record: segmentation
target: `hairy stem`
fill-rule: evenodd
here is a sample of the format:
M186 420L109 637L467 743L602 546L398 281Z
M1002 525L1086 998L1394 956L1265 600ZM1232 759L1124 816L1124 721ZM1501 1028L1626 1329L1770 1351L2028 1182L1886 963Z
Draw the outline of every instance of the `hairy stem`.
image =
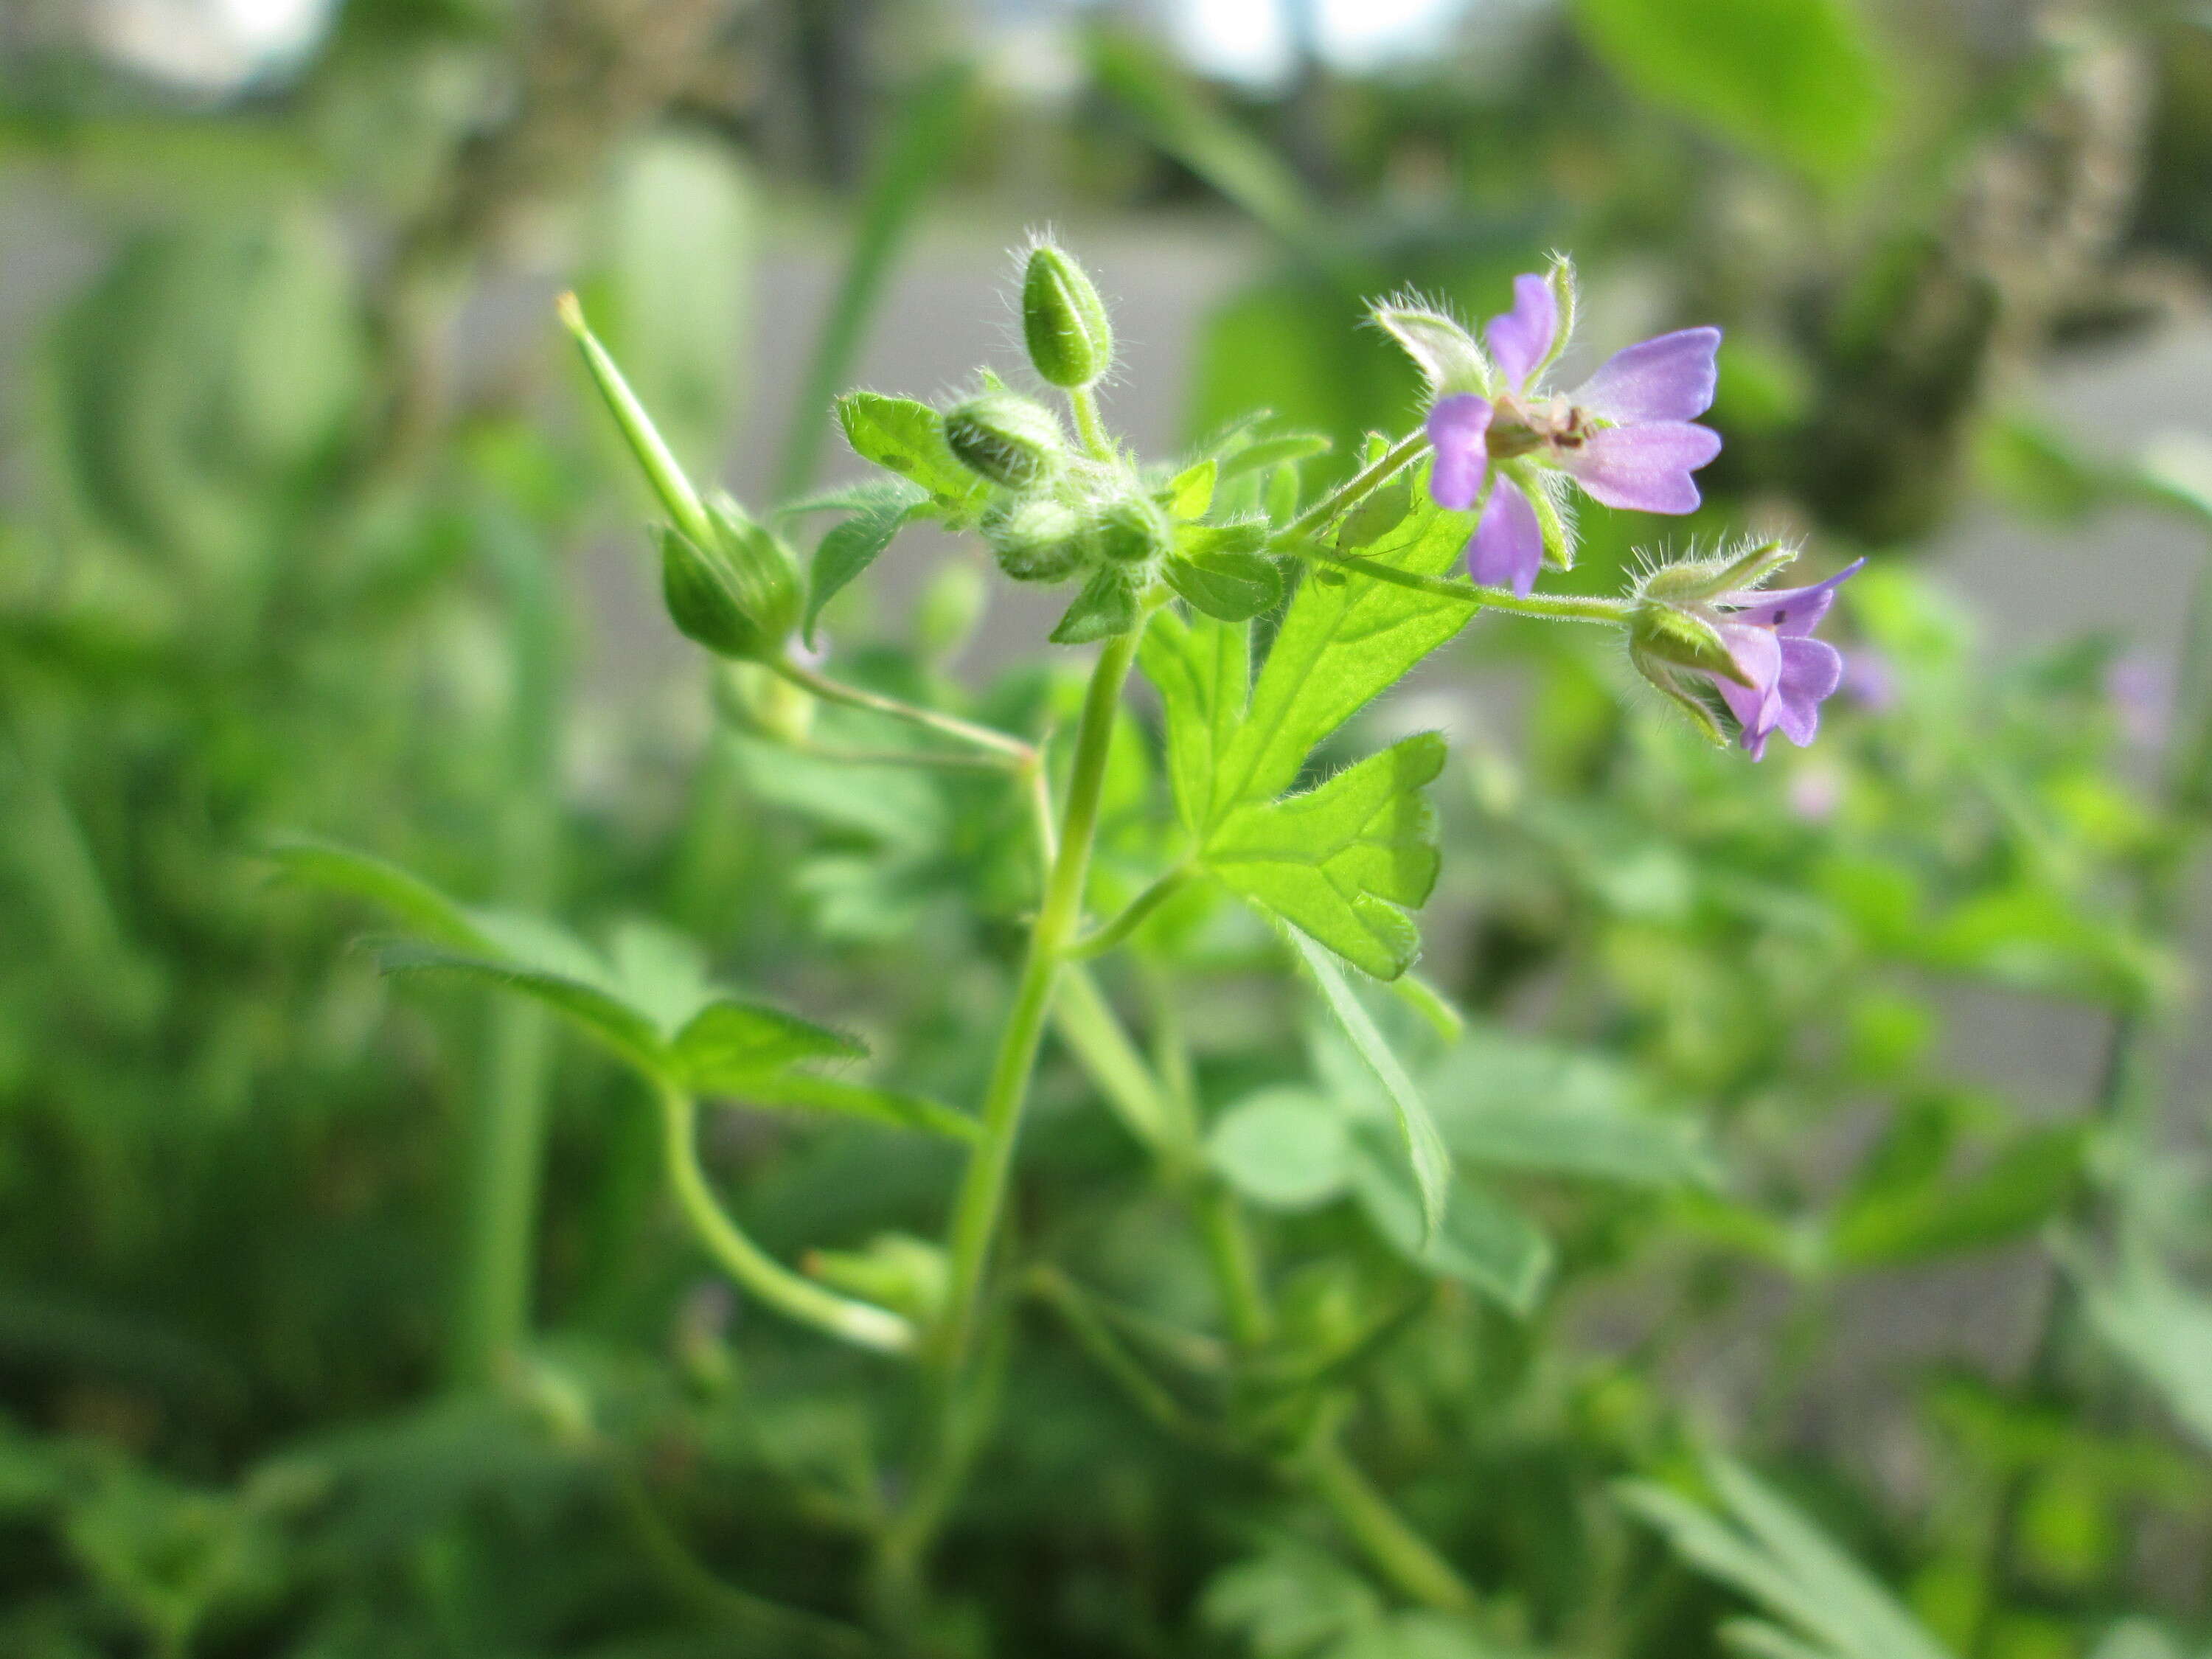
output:
M1630 601L1605 596L1534 593L1522 596L1506 587L1480 585L1464 580L1405 570L1359 555L1335 553L1310 542L1280 549L1317 565L1362 574L1399 586L1473 604L1486 609L1543 619L1583 622L1618 627L1627 625L1635 609Z
M784 657L766 663L771 672L821 700L909 723L1000 757L1001 763L1017 769L1033 767L1037 755L1034 746L1008 734L936 710L847 684Z
M1297 552L1297 547L1370 495L1419 458L1430 443L1425 427L1400 440L1372 464L1327 495L1270 539L1269 552Z
M665 1163L671 1182L691 1230L709 1254L744 1289L787 1316L854 1344L887 1352L906 1352L915 1347L915 1332L908 1321L883 1309L836 1294L791 1271L761 1249L732 1219L713 1192L696 1154L696 1099L686 1090L663 1079L656 1085L663 1115Z
M1086 449L1094 459L1104 461L1114 460L1116 453L1113 442L1103 424L1095 392L1088 386L1071 389L1067 395L1079 435Z
M997 1237L1027 1092L1060 966L1080 920L1111 735L1124 683L1134 660L1139 635L1133 632L1108 640L1093 670L1082 714L1058 845L982 1106L983 1139L972 1155L957 1198L949 1237L951 1267L947 1311L939 1338L940 1364L957 1368L973 1341L992 1247Z

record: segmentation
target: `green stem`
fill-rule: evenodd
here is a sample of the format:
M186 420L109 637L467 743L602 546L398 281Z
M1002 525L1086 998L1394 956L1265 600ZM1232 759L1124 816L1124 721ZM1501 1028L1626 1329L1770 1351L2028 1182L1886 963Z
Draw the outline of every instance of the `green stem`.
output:
M1332 552L1310 542L1281 550L1315 563L1365 575L1392 585L1465 602L1487 609L1543 619L1583 622L1620 627L1628 624L1635 610L1631 601L1604 596L1541 593L1517 594L1510 588L1479 585L1462 580L1406 570L1363 556Z
M1165 975L1155 972L1146 976L1154 1036L1155 1064L1164 1095L1172 1108L1176 1158L1164 1162L1164 1174L1182 1188L1196 1219L1232 1340L1239 1351L1249 1354L1265 1345L1273 1334L1273 1320L1256 1249L1240 1201L1203 1163L1202 1127L1194 1071L1177 1000Z
M1622 626L1629 621L1634 607L1627 601L1606 597L1543 594L1518 595L1510 589L1405 570L1354 554L1342 554L1319 545L1316 534L1418 458L1430 443L1425 429L1418 429L1400 441L1350 480L1330 493L1269 539L1267 550L1367 575L1398 586L1521 616Z
M1085 1351L1145 1414L1167 1431L1198 1443L1218 1447L1219 1437L1190 1414L1178 1400L1144 1367L1074 1284L1056 1268L1040 1265L1025 1277L1029 1289L1058 1312Z
M834 680L804 665L781 657L764 664L771 672L823 701L905 721L1000 757L1003 764L1018 769L1034 767L1037 757L1035 747L1021 739L960 718Z
M1416 1601L1441 1611L1461 1613L1473 1613L1479 1604L1473 1590L1450 1565L1413 1529L1350 1460L1332 1427L1318 1437L1298 1461L1297 1467L1370 1560L1397 1589Z
M824 1659L865 1659L880 1650L863 1632L825 1617L778 1603L725 1582L694 1554L674 1528L659 1514L639 1475L623 1465L610 1463L609 1478L614 1499L642 1555L670 1592L701 1616L732 1629L744 1631L779 1651L820 1655Z
M1062 1039L1134 1138L1171 1168L1188 1159L1191 1150L1175 1118L1176 1106L1121 1024L1088 969L1072 961L1064 969L1054 1007L1054 1020Z
M503 997L490 1008L480 1091L466 1249L451 1364L453 1381L467 1388L495 1382L501 1365L527 1339L530 1327L537 1210L552 1032L544 1008L519 998Z
M1261 1273L1257 1252L1240 1202L1226 1187L1209 1176L1197 1200L1200 1228L1232 1339L1238 1349L1249 1352L1263 1346L1273 1336L1273 1317Z
M1373 463L1329 493L1270 539L1268 550L1279 553L1297 551L1297 546L1380 487L1400 471L1417 459L1430 444L1425 427L1400 440Z
M1188 866L1179 866L1162 875L1111 921L1093 929L1069 946L1071 957L1088 959L1108 953L1128 939L1159 906L1175 895L1192 877Z
M1092 457L1102 461L1111 461L1115 456L1115 446L1103 423L1095 392L1088 386L1070 389L1067 394L1080 439Z
M464 1387L487 1386L529 1337L547 1104L551 1085L552 1024L547 1010L522 998L499 998L490 1007L471 1142L465 1239L448 1364L451 1379ZM507 593L514 690L507 736L508 791L497 830L501 902L540 915L554 908L559 880L561 826L554 805L563 657L558 597L541 539L510 512L489 504L477 516L478 539Z
M762 1250L740 1230L718 1201L698 1161L696 1147L696 1101L689 1091L663 1079L655 1083L663 1114L665 1164L678 1201L697 1239L741 1286L788 1316L859 1346L889 1352L908 1352L915 1345L915 1332L908 1321L878 1307L839 1296L787 1269Z
M1056 852L983 1103L981 1141L970 1158L957 1201L949 1237L950 1290L938 1358L949 1368L957 1368L973 1342L990 1253L997 1237L1027 1092L1062 960L1079 924L1112 732L1124 683L1134 660L1139 635L1134 630L1108 641L1097 660L1084 704Z

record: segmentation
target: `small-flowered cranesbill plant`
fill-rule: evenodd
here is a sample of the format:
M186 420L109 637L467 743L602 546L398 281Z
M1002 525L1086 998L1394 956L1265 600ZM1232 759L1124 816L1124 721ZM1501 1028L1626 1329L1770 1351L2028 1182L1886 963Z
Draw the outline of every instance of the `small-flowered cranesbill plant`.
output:
M1315 750L1483 611L1619 629L1635 666L1717 740L1732 727L1755 757L1774 730L1804 744L1839 672L1835 652L1811 636L1842 577L1782 592L1764 586L1796 553L1772 542L1650 568L1621 598L1540 593L1535 565L1572 560L1562 479L1615 505L1683 512L1719 439L1688 421L1711 400L1717 331L1695 329L1629 349L1565 398L1536 390L1571 326L1571 270L1522 277L1484 346L1439 309L1392 301L1374 314L1426 373L1432 407L1406 437L1370 440L1350 480L1308 501L1295 464L1319 441L1242 422L1174 467L1144 463L1107 428L1095 391L1115 360L1112 323L1089 278L1060 247L1041 241L1026 254L1021 301L1030 367L1064 409L988 374L945 406L854 391L836 406L848 442L880 476L759 515L692 486L571 298L561 313L667 518L655 533L669 617L720 663L726 698L759 735L814 754L813 707L841 704L917 728L904 763L999 772L1029 811L1037 872L1024 951L978 1110L971 1113L826 1072L859 1052L854 1039L714 987L696 957L647 933L625 934L610 957L443 901L389 872L380 890L434 938L391 954L390 966L473 973L553 1003L642 1075L662 1105L666 1177L702 1249L759 1303L837 1340L909 1360L920 1371L922 1427L873 1534L865 1601L901 1645L929 1623L928 1561L987 1437L1006 1346L994 1340L1018 1291L1056 1307L1084 1347L1164 1426L1268 1464L1318 1499L1398 1592L1446 1617L1474 1618L1474 1592L1350 1460L1339 1437L1356 1356L1388 1333L1291 1318L1187 1082L1149 1065L1090 975L1091 961L1134 942L1170 898L1202 884L1226 890L1273 927L1370 1081L1381 1132L1351 1152L1340 1181L1384 1247L1524 1313L1540 1290L1547 1249L1534 1224L1455 1165L1416 1086L1369 1006L1363 983L1410 980L1439 852L1425 790L1446 758L1441 737L1422 732L1311 782ZM1228 1376L1201 1419L1056 1270L1006 1261L1008 1195L1029 1091L1049 1020L1190 1211L1218 1281ZM978 536L1009 580L1069 590L1053 641L1097 647L1078 720L1064 738L995 729L840 680L816 629L824 605L915 520ZM757 1246L722 1204L696 1154L697 1102L708 1095L870 1118L963 1142L967 1156L940 1242L892 1237L866 1253L817 1252L799 1273ZM1157 878L1114 915L1093 915L1091 871L1114 731L1139 668L1158 693L1171 826ZM827 510L843 514L804 567L778 527Z

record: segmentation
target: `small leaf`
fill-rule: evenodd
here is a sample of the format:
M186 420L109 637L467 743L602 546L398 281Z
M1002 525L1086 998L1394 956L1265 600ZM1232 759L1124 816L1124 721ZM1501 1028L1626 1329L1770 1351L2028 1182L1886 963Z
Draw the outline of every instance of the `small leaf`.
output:
M919 490L913 490L902 501L893 497L867 508L833 527L818 544L811 568L803 626L805 638L811 647L820 613L831 599L866 570L882 555L902 526L924 513L924 502Z
M624 1059L652 1073L665 1069L669 1057L658 1030L649 1018L599 987L572 977L485 957L465 955L404 940L386 945L378 953L383 971L393 975L430 972L451 974L529 996L556 1009Z
M838 420L852 448L862 458L906 477L926 491L938 509L957 522L980 508L988 489L982 479L957 461L945 441L940 416L927 404L865 392L850 392L837 398Z
M398 866L368 854L316 838L287 836L271 847L270 856L288 879L368 900L383 907L408 927L457 950L484 951L489 942L467 909L430 884Z
M768 1007L722 998L701 1009L682 1029L673 1045L677 1061L696 1077L761 1073L805 1060L864 1058L867 1048L855 1038Z
M778 520L823 511L857 512L875 509L894 501L908 504L927 499L927 494L905 477L870 477L793 499L776 507L771 516Z
M1418 1194L1421 1238L1433 1237L1444 1220L1451 1174L1449 1157L1423 1097L1346 979L1331 958L1295 931L1287 935L1318 984L1325 1002L1362 1060L1383 1086L1395 1110Z
M1548 1241L1525 1216L1486 1189L1460 1177L1450 1182L1448 1208L1441 1228L1425 1234L1420 1196L1392 1146L1370 1134L1358 1139L1354 1152L1352 1188L1378 1233L1409 1261L1429 1271L1469 1285L1519 1316L1531 1312L1551 1271L1553 1251Z
M2081 1125L2066 1124L2022 1132L1998 1151L1979 1171L1960 1181L1942 1181L1941 1156L1914 1170L1917 1179L1885 1183L1852 1197L1835 1222L1833 1245L1838 1261L1855 1266L1895 1265L1994 1246L2031 1232L2062 1211L2076 1191L2087 1140Z
M1356 505L1345 517L1337 535L1339 547L1352 552L1380 540L1402 523L1413 507L1411 480L1402 477L1387 483Z
M1443 1139L1455 1157L1498 1168L1583 1176L1642 1186L1710 1185L1717 1174L1692 1121L1661 1114L1642 1102L1633 1076L1608 1060L1484 1029L1453 1049L1422 1079Z
M1319 1097L1301 1089L1266 1090L1228 1107L1216 1121L1205 1146L1208 1163L1245 1198L1267 1207L1287 1210L1310 1209L1342 1194L1351 1176L1352 1146L1350 1127L1344 1115Z
M1359 762L1311 791L1240 810L1226 817L1206 841L1206 867L1233 890L1295 925L1373 977L1389 981L1407 971L1419 953L1419 934L1408 913L1424 904L1433 888L1440 864L1435 814L1419 792L1439 775L1447 755L1443 740L1436 734L1423 732Z
M1278 799L1297 779L1313 748L1466 623L1476 603L1366 579L1336 586L1304 581L1286 611L1255 682L1249 677L1249 647L1241 629L1202 618L1188 623L1170 612L1157 617L1142 650L1144 670L1163 696L1170 778L1198 861L1256 907L1291 921L1378 978L1395 978L1418 955L1418 933L1407 911L1425 901L1437 873L1433 826L1416 793L1442 763L1439 740L1416 738L1301 796ZM1446 513L1425 500L1369 556L1406 570L1435 574L1455 561L1468 536L1468 514Z
M927 1133L968 1142L980 1138L980 1126L973 1117L935 1101L846 1081L792 1072L739 1073L709 1072L696 1079L694 1085L701 1093L726 1097L758 1106L785 1108L853 1117L906 1130Z
M1208 457L1184 470L1172 479L1160 498L1173 517L1181 520L1201 520L1211 506L1218 468L1216 459Z
M2212 1298L2193 1292L2160 1261L2142 1238L2129 1238L2118 1269L2103 1275L2076 1268L2093 1327L2104 1342L2156 1391L2175 1419L2206 1448L2212 1450Z
M1171 589L1199 612L1223 622L1243 622L1268 611L1280 600L1284 585L1274 562L1259 554L1221 551L1169 559L1162 573Z
M1133 631L1140 621L1137 598L1127 578L1117 568L1105 568L1097 570L1048 636L1054 643L1080 644Z
M1689 1564L1737 1589L1810 1640L1823 1659L1951 1659L1942 1646L1889 1591L1777 1494L1735 1462L1716 1456L1707 1460L1707 1480L1727 1512L1724 1516L1656 1482L1633 1482L1619 1489L1623 1504L1662 1531Z
M1331 439L1321 434L1298 433L1259 440L1218 459L1218 480L1224 482L1279 465L1291 465L1328 451L1333 447Z

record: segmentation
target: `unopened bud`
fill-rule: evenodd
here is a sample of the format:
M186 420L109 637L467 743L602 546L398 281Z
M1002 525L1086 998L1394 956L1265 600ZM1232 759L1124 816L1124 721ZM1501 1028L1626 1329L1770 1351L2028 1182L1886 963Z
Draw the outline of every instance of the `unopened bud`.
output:
M723 663L714 682L714 703L719 713L734 726L750 734L787 747L803 745L811 733L817 702L810 693L762 665L749 660Z
M806 1257L805 1267L812 1276L834 1288L898 1312L925 1324L933 1322L943 1310L948 1282L947 1264L943 1250L936 1244L901 1233L885 1233L873 1238L864 1250L849 1252L817 1250Z
M1083 561L1083 523L1075 510L1062 501L1047 496L1012 496L994 503L981 522L980 532L1005 574L1018 581L1057 582L1073 574Z
M1031 362L1044 380L1066 389L1087 387L1103 378L1111 367L1114 341L1109 315L1094 285L1079 266L1060 248L1046 242L1033 248L1025 267L1022 299L1024 338Z
M1065 437L1057 418L1040 404L1010 392L990 389L947 410L943 418L945 443L963 464L991 482L1012 489L1031 489L1050 481L1060 473L1067 459Z
M1173 544L1173 526L1158 506L1148 498L1131 495L1107 507L1092 531L1091 544L1097 557L1106 563L1133 571L1164 556Z

